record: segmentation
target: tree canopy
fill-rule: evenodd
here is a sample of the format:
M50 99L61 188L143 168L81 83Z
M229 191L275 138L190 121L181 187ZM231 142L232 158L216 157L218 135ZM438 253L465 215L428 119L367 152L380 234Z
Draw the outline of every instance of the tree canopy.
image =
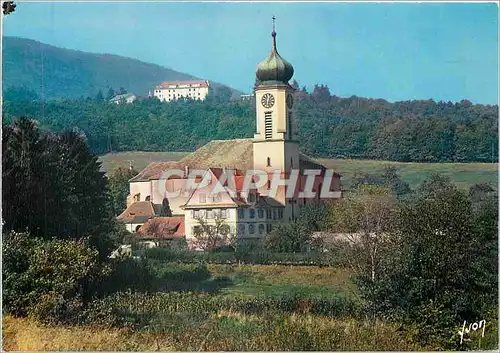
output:
M316 85L310 94L305 91L296 91L296 122L301 151L314 157L337 158L357 158L387 160L407 162L492 162L498 160L498 106L472 104L467 101L458 102L408 101L392 103L379 99L369 99L357 97L343 98L331 95L328 87ZM91 98L75 100L41 101L33 97L33 92L5 90L3 111L4 118L8 123L21 115L37 119L43 126L57 132L77 127L84 132L92 151L99 154L114 151L142 150L147 151L192 151L214 139L252 138L255 128L255 108L252 101L230 100L230 91L222 87L213 90L204 102L183 99L173 102L161 102L155 98L135 101L131 104L110 104L102 99L102 92Z
M48 239L54 238L67 239L90 239L90 244L102 250L103 257L111 245L111 240L107 236L112 230L114 222L109 207L107 181L104 173L100 171L100 164L90 150L82 133L73 130L59 134L43 131L37 122L26 118L22 118L11 124L2 126L2 197L4 230L11 230L20 232L27 231L33 236Z

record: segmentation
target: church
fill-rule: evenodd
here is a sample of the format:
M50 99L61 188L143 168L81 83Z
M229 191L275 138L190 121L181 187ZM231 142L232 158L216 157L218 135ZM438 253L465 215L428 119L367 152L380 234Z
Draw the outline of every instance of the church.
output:
M273 24L271 53L257 66L256 75L258 84L255 88L256 121L254 138L212 141L180 160L173 162L152 162L130 181L130 193L127 200L127 209L117 218L126 224L128 230L144 237L148 237L148 230L157 229L160 224L165 231L149 238L166 238L185 237L188 242L193 239L201 220L206 224L215 224L217 220L224 220L225 231L241 238L259 238L271 231L277 222L292 222L297 219L304 205L325 202L319 191L327 189L330 199L343 197L340 182L341 176L300 152L295 127L295 113L294 90L289 83L294 73L294 67L278 54L275 29ZM196 180L205 182L194 188L188 188L192 174L196 170ZM314 197L303 197L306 187L316 192ZM247 175L254 171L259 171L259 178ZM274 186L276 174L283 180ZM251 180L250 188L244 186ZM325 181L328 175L328 186Z

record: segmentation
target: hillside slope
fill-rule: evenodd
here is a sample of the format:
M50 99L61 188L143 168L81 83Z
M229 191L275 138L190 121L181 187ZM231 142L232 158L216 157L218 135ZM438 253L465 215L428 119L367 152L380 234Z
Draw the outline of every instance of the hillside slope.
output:
M3 87L25 87L36 92L40 97L43 89L43 95L45 99L61 98L75 98L93 96L101 89L105 95L110 87L117 89L121 87L137 95L146 95L153 86L163 81L170 80L189 80L198 78L188 74L179 72L153 64L147 63L134 59L108 54L97 54L60 48L29 39L14 37L3 37ZM213 83L215 88L220 84Z

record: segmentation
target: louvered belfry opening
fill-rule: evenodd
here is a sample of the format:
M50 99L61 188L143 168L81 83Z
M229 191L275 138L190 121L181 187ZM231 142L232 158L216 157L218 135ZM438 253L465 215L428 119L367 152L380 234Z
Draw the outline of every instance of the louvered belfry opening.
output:
M265 112L265 138L267 139L271 139L272 137L272 112Z

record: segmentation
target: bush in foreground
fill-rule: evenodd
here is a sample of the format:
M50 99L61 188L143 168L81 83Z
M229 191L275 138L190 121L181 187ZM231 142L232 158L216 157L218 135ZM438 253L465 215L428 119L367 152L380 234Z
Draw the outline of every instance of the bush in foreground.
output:
M12 232L5 235L3 239L3 311L16 316L30 316L45 322L71 322L91 296L90 289L109 272L109 268L99 261L99 254L97 250L89 247L83 240L43 240L39 238L33 238L30 234Z

